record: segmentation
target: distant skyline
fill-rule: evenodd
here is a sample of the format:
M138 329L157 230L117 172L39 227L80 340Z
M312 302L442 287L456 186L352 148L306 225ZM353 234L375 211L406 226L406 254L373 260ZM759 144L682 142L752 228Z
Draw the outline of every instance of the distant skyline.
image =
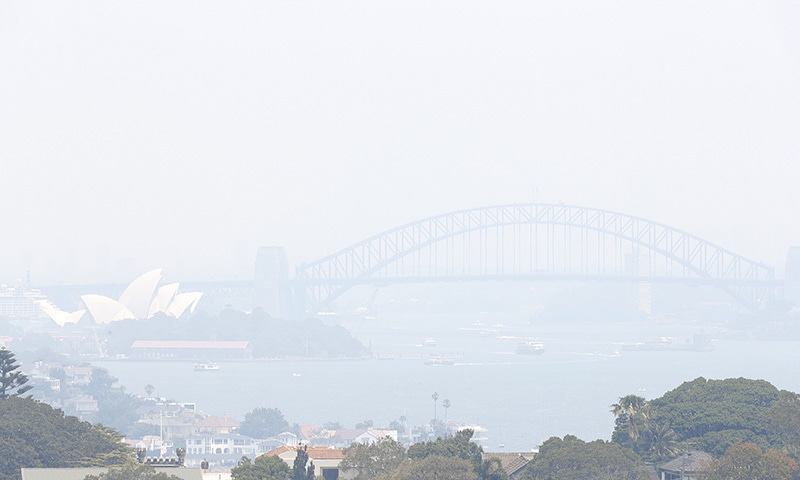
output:
M3 206L3 232L0 236L0 283L10 284L31 272L32 284L126 282L149 270L163 266L166 281L251 278L258 246L285 246L291 266L316 259L388 229L431 216L469 208L536 201L609 209L671 225L782 271L788 247L800 244L800 19L800 4L791 1L561 2L392 1L388 2L69 2L12 0L0 3L0 200Z

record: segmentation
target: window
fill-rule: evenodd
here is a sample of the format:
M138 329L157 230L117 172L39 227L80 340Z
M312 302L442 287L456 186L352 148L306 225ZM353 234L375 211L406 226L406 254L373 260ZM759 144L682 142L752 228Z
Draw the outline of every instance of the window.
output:
M338 480L339 476L339 472L338 468L322 468L321 471L322 477L326 480Z

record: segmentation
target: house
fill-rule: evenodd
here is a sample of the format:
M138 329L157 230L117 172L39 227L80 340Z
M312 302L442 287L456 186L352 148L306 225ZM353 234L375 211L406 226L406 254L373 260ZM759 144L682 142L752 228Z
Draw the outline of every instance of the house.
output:
M90 395L77 395L64 401L64 410L68 413L73 413L79 415L98 411L98 402Z
M339 464L345 457L342 449L340 449L324 446L283 446L263 454L266 456L277 456L286 462L289 467L292 468L299 449L305 448L310 462L314 463L314 474L317 478L321 476L324 480L335 480L349 478L353 478L344 471L340 476Z
M195 421L190 418L165 418L160 421L154 421L146 422L152 424L159 425L162 435L165 440L170 440L176 438L185 438L196 433Z
M84 386L89 385L92 375L93 367L84 367L67 365L63 368L67 384L71 386Z
M510 479L518 478L528 464L533 458L535 454L531 452L526 452L514 453L510 452L496 453L491 453L487 452L483 454L483 460L496 459L500 461L501 466Z
M659 480L693 480L704 479L706 476L706 468L708 464L714 457L704 452L695 450L687 452L659 467L657 472Z
M186 457L185 461L187 466L200 466L204 460L212 467L228 467L235 466L242 457L254 458L269 449L262 446L263 441L235 433L207 433L191 435L185 438Z
M232 418L225 416L221 417L213 416L209 416L199 421L195 422L195 434L229 434L231 433L240 426L240 422Z

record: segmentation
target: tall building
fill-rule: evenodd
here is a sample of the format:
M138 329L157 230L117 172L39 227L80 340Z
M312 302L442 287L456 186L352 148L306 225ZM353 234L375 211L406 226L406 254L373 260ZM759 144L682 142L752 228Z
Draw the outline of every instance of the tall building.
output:
M254 291L254 306L262 309L272 317L286 319L291 315L292 294L288 271L288 262L284 247L272 247L262 247L258 249L255 268Z
M800 306L800 246L792 246L788 251L786 263L784 285L784 298L792 303L796 306Z

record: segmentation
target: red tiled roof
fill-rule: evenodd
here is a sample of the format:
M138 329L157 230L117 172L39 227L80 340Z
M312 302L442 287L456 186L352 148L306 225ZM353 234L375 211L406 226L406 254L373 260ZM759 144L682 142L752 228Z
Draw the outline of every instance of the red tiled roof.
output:
M306 451L310 460L321 459L344 459L345 457L342 449L340 449L324 446L308 446ZM291 451L296 451L300 448L304 448L305 447L282 446L263 454L265 456L278 456Z
M244 349L248 347L250 342L246 341L154 341L138 340L133 342L131 348L136 349L148 348L175 349Z
M313 425L305 425L301 426L300 431L301 436L307 440L311 438L312 434L317 430L317 427Z

